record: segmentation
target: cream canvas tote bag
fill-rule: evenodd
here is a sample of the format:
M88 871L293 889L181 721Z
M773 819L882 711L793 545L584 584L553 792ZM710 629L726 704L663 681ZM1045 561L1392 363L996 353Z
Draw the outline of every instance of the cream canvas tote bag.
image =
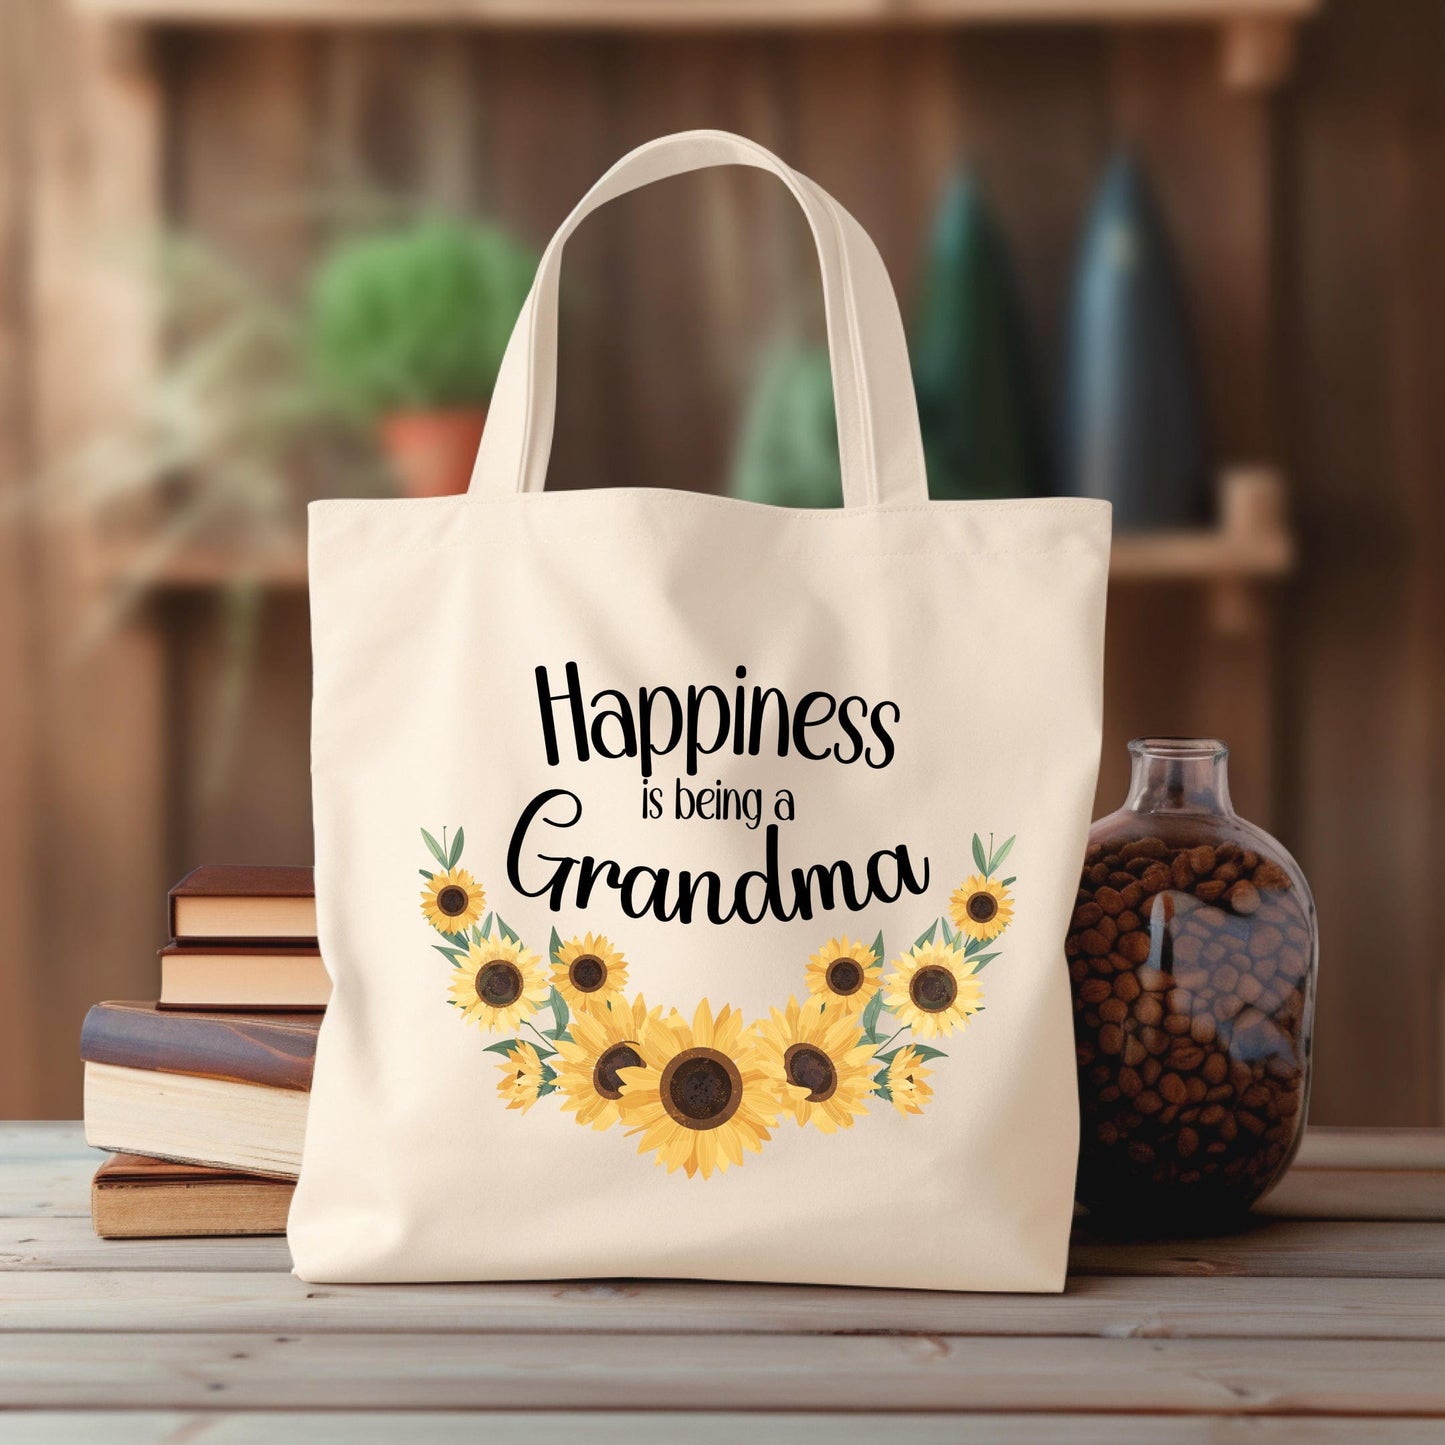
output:
M586 196L549 245L509 345L468 496L427 500L321 501L310 507L316 880L320 943L335 989L320 1035L305 1149L288 1235L299 1275L311 1282L658 1276L981 1290L1059 1290L1064 1278L1078 1131L1069 990L1062 948L1082 857L1099 756L1109 509L1099 501L929 502L903 328L882 260L858 224L819 188L746 139L701 131L654 141L621 160ZM798 512L680 490L544 491L555 397L558 276L566 237L600 203L663 177L721 163L755 166L778 175L806 213L821 259L846 505Z

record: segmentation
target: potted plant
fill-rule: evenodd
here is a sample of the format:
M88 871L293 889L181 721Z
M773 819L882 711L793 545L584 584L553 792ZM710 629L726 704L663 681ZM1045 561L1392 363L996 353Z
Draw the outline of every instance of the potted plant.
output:
M375 419L382 445L406 494L418 497L465 491L505 347L532 280L536 257L505 231L492 226L429 218L400 230L343 241L321 262L312 286L310 317L315 360L323 382L346 404Z

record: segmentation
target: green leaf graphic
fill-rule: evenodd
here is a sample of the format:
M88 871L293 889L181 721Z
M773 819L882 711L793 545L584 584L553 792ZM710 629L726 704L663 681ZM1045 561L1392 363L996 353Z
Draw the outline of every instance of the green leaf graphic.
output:
M459 966L461 959L465 957L464 953L460 952L454 948L449 948L443 945L433 944L433 948L444 955L453 966Z
M971 970L971 974L976 974L981 971L987 964L999 956L998 952L980 955L974 962L974 966Z
M560 992L553 986L550 991L549 1004L554 1015L555 1023L555 1031L552 1036L556 1037L566 1030L570 1016L567 1004Z
M509 942L516 943L520 942L519 935L506 924L499 914L495 916L496 925L502 937Z
M441 867L447 870L448 864L445 854L437 840L424 828L420 830L424 841L428 849Z
M433 873L425 869L419 869L419 874L430 883L434 875Z
M861 1025L865 1041L870 1043L877 1042L880 1036L877 1031L877 1025L883 1006L883 993L881 988L873 996L865 1007L861 1017Z
M911 1046L922 1061L926 1061L934 1059L948 1057L945 1052L930 1046L915 1043Z
M919 936L916 941L914 947L921 947L929 943L933 942L939 925L940 920L935 920L927 931Z
M455 867L461 858L464 844L464 831L463 827L458 827L455 837L452 842L448 857L448 868Z
M988 871L986 859L980 835L975 833L972 840L972 854L979 872L986 875Z
M1010 836L999 848L989 860L988 871L990 875L999 867L1006 858L1013 847L1015 836Z
M493 1044L485 1047L484 1051L496 1053L507 1057L522 1041L518 1039L512 1039Z
M480 930L481 940L485 941L490 939L493 915L489 912L480 926Z
M560 966L560 960L559 955L563 945L555 926L551 929L551 935L549 949L552 962Z
M885 958L884 937L881 929L872 946L875 962L880 962Z

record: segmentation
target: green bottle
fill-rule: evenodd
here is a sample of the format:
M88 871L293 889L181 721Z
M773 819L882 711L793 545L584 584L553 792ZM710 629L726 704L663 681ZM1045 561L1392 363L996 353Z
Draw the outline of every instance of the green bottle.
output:
M913 372L932 497L939 498L998 498L1043 495L1049 482L1046 431L1039 404L1032 345L1016 278L1004 239L973 174L956 176L945 190L933 228L923 279L913 347Z
M1063 367L1060 425L1060 490L1065 494L1104 498L1112 502L1116 529L1197 527L1211 520L1213 495L1194 342L1173 251L1145 173L1134 159L1121 151L1109 162L1098 189L1080 246Z
M777 344L765 358L745 416L731 481L732 495L743 499L777 505L813 508L841 507L843 501L836 418L830 363L826 349L794 343Z

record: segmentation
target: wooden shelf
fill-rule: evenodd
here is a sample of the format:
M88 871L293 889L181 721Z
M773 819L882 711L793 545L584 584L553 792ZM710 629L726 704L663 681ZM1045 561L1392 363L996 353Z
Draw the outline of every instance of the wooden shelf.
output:
M1240 584L1282 578L1294 568L1295 546L1286 522L1282 477L1270 467L1241 467L1227 470L1220 478L1220 524L1217 528L1117 535L1111 557L1111 578L1120 584L1181 582ZM249 581L276 591L306 587L305 549L298 540L294 548L274 551L263 558L251 558L215 547L195 547L177 554L150 576L149 589L164 592L202 592ZM136 574L138 547L98 541L94 550L99 581L112 585L145 584Z
M1022 23L1223 23L1302 20L1317 10L1319 0L76 0L80 8L92 14L145 23L180 24L312 23L317 24L459 24L617 28L770 28L812 25Z

